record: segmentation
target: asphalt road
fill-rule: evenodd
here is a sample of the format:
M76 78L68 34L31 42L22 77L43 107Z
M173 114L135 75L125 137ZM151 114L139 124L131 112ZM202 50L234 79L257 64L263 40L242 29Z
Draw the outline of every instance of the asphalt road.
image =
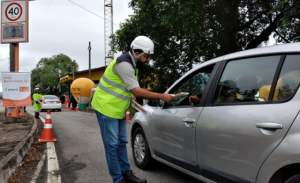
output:
M61 112L51 112L51 117L53 126L54 136L58 141L55 144L56 151L60 168L60 174L62 179L61 183L84 183L88 182L93 183L107 183L112 182L106 163L104 149L101 137L100 130L96 117L94 113L77 112L73 111L67 111L63 109ZM130 141L127 146L129 159L132 170L138 176L147 179L148 183L194 183L199 181L172 168L160 163L157 163L155 168L145 171L138 168L134 163ZM127 132L130 134L131 123L127 122ZM41 115L44 119L46 116L46 112L42 112ZM33 107L27 107L27 110L33 112Z

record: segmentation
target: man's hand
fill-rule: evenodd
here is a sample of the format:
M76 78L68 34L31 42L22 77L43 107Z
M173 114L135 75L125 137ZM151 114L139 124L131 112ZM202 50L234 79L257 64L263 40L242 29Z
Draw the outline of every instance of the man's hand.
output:
M161 98L159 98L165 102L168 102L175 98L175 96L170 94L161 94Z
M132 94L137 97L144 98L142 99L154 100L159 99L165 101L163 102L168 102L175 98L175 96L170 94L163 94L159 93L151 92L142 88L138 87L139 88L135 88L131 90Z

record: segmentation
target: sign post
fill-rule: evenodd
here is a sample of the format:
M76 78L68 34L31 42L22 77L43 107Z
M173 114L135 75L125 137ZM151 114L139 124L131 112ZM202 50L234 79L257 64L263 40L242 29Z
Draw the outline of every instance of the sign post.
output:
M2 0L1 5L1 43L3 44L10 43L10 72L19 72L19 42L28 42L29 33L28 28L28 15L29 17L28 9L30 0ZM31 100L31 94L30 96L30 102ZM16 110L17 112L17 107Z

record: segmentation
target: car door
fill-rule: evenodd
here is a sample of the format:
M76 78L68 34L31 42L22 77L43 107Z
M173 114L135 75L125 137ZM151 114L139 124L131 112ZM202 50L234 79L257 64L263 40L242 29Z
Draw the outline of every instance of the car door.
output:
M199 118L196 129L197 149L197 155L201 171L203 176L218 182L255 182L259 170L267 156L272 152L285 136L295 117L299 110L296 103L290 98L280 98L281 85L288 86L292 85L284 81L283 76L288 70L300 70L299 56L287 55L271 55L234 60L224 63L224 68L219 78L215 77L216 85L210 89L211 94ZM294 86L293 91L295 93L299 86L299 80L298 84Z
M189 97L192 95L198 95L198 97L204 96L206 86L211 82L210 78L213 70L217 70L214 63L190 74L172 88L169 93L176 94L182 92L188 92L189 95L178 97L168 103L165 103L163 107L156 109L150 118L151 122L150 136L151 145L156 157L167 161L191 171L198 172L196 152L195 135L195 125L201 111L203 109L204 101L199 103L189 103Z

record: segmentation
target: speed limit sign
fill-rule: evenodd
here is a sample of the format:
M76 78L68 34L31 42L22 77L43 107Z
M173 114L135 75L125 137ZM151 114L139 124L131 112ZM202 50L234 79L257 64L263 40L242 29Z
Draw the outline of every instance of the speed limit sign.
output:
M12 3L8 5L5 12L6 18L11 21L16 21L21 17L22 13L22 8L20 4L16 3Z
M1 38L1 43L9 43L24 42L28 42L28 0L2 0L1 5L1 33L2 31Z

